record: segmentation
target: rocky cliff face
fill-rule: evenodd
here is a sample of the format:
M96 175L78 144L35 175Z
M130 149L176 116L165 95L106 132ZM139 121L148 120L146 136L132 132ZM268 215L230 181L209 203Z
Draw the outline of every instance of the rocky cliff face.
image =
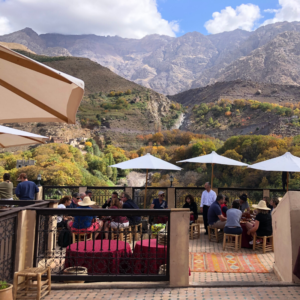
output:
M177 38L162 36L156 34L147 36L141 39L126 39L118 37L105 37L93 35L75 35L45 34L39 35L32 30L28 28L0 37L0 41L20 43L37 53L53 56L74 56L85 57L97 62L123 77L160 93L172 95L188 89L204 86L220 80L250 79L281 84L300 84L298 68L292 65L294 61L299 60L298 48L295 33L300 32L300 22L282 22L261 27L253 32L238 30L205 36L197 32L191 32ZM271 77L266 74L265 63L270 73L276 72ZM272 61L272 69L268 63Z

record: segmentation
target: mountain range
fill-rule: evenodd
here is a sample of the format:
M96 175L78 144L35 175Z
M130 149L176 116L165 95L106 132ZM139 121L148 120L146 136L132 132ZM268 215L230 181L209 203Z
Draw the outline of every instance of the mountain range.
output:
M27 28L10 34L0 36L0 41L10 43L20 43L36 53L51 56L72 56L89 58L108 68L120 76L161 93L168 95L173 95L186 90L205 86L220 81L230 81L238 79L277 84L300 85L300 22L283 22L263 26L252 32L237 29L233 31L206 36L198 32L191 32L177 38L155 34L146 36L141 39L131 39L118 37L89 35L65 35L53 33L39 35L31 29Z

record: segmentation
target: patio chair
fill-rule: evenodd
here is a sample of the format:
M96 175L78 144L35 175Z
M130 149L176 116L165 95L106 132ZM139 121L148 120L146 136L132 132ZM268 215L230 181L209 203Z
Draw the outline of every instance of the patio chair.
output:
M269 236L264 236L262 237L254 235L253 240L253 250L262 250L263 252L264 253L269 252L273 252L274 250L274 244L273 235ZM256 244L256 240L258 239L262 239L263 241L262 243L258 244ZM269 240L268 244L267 241L267 240Z
M237 251L240 249L241 249L242 235L242 234L237 235L233 234L228 234L224 233L223 242L223 250L225 250L225 248L229 248L234 250Z
M208 233L209 241L216 241L217 243L222 240L223 231L222 233L222 231L218 231L218 228L212 228L209 224L208 227Z

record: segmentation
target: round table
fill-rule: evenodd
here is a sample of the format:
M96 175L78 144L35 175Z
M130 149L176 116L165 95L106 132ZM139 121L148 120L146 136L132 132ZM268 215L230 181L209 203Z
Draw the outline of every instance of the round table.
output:
M158 244L156 239L150 239L150 245L149 243L149 239L145 239L147 240L138 241L135 246L133 254L134 274L158 274L159 268L162 264L167 264L167 246Z
M127 273L128 267L128 258L132 256L132 252L129 244L122 241L112 240L97 240L93 241L84 241L72 244L66 248L65 268L77 266L83 266L87 268L89 274L110 274Z
M250 245L249 242L253 240L252 236L247 234L247 230L246 225L245 223L240 223L241 226L243 230L242 235L242 240L241 247L244 248L252 248L253 246L254 245Z

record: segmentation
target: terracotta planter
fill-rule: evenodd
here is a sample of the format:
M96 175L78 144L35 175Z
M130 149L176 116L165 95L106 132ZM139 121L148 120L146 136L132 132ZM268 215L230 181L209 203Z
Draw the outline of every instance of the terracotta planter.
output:
M9 287L5 289L1 290L0 291L0 300L13 300L13 295L12 291L13 285L9 284Z
M88 275L88 272L86 267L79 266L77 267L70 267L64 270L64 274L68 274L71 275L75 274L80 275ZM83 283L86 281L63 281L66 283ZM1 297L0 300L2 300Z

